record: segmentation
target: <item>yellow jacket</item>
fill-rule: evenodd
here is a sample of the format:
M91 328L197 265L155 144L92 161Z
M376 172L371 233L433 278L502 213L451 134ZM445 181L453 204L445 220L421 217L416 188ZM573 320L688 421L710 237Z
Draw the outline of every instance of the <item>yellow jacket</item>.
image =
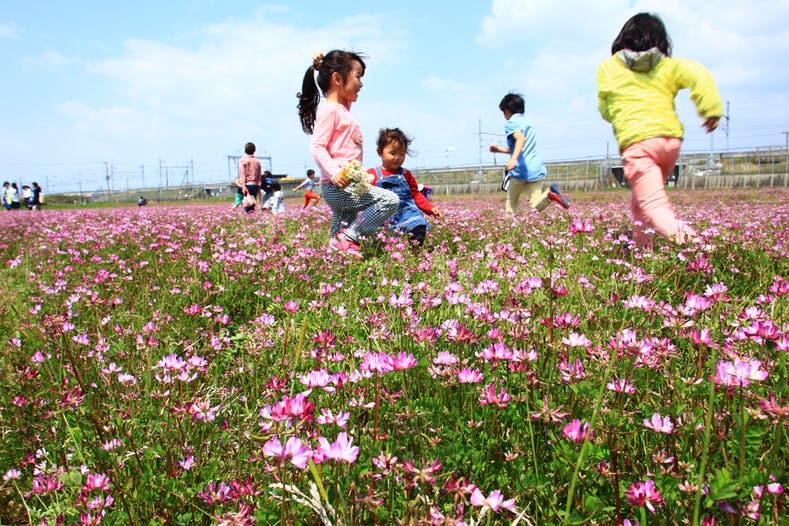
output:
M675 110L674 100L679 89L689 88L699 115L703 118L722 116L723 107L711 73L695 61L662 56L657 48L651 50L637 53L627 50L623 50L607 59L599 66L597 74L598 94L598 108L604 119L611 122L621 151L633 144L654 137L683 137L684 130Z

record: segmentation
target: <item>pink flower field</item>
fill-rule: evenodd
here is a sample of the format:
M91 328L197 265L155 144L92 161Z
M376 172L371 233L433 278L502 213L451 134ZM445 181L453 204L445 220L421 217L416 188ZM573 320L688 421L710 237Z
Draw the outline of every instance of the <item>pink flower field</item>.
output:
M673 525L785 524L789 420L789 189L670 192L677 211L697 228L700 236L682 248L658 239L652 251L641 251L629 240L628 193L621 191L577 194L568 213L557 206L515 219L503 217L503 195L439 200L444 218L432 221L425 248L419 251L389 232L363 243L363 261L349 260L327 248L330 213L324 205L303 210L293 203L280 215L231 211L228 203L0 213L0 524L93 525L277 524L368 525L588 524Z

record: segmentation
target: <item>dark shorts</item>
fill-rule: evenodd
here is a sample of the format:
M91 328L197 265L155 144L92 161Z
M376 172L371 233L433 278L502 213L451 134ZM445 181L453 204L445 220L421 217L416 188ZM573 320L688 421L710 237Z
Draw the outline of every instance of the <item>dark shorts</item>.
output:
M247 190L253 197L257 197L258 193L259 193L260 189L259 185L251 184L247 184L245 185Z

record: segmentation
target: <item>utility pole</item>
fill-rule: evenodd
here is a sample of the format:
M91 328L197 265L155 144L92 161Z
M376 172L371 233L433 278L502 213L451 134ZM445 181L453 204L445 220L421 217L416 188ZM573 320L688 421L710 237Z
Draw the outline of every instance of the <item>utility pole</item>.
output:
M789 175L789 131L783 131L782 133L784 134L785 138L785 161L784 170L787 175Z
M713 170L714 168L714 129L713 131L709 133L710 137L710 150L707 169L709 170Z
M106 160L105 163L105 174L107 185L107 192L108 198L107 202L110 203L111 199L110 179L111 179L109 168L109 164Z
M482 149L483 145L482 136L482 121L480 116L478 119L478 148L479 152L478 165L478 180L481 184L483 178L482 163Z

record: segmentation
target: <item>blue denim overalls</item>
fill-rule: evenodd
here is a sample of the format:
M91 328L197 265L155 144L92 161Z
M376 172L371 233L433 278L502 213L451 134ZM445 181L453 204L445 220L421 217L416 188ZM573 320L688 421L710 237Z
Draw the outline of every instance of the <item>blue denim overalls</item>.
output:
M380 167L376 167L376 171L377 179L376 186L394 192L400 199L400 205L397 212L393 216L387 220L387 225L392 229L396 228L404 232L409 232L417 226L422 225L429 229L429 226L422 212L415 204L411 190L406 179L403 174L403 168L401 167L398 172L389 176L383 176Z

